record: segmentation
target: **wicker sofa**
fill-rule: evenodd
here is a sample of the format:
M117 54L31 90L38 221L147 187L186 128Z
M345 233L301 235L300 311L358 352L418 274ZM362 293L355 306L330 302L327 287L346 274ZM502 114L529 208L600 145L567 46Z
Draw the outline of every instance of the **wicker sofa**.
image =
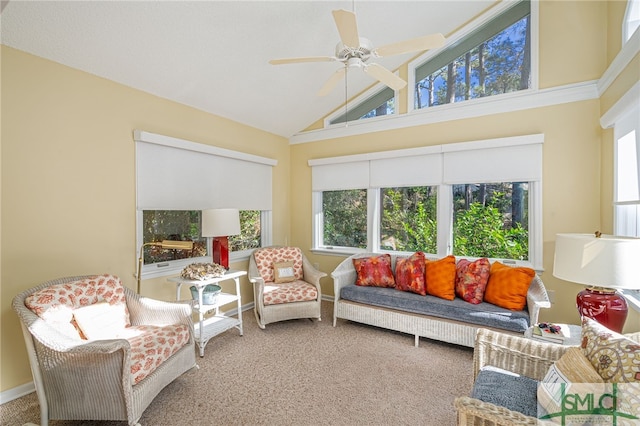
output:
M514 312L484 302L478 305L474 305L457 298L450 301L431 296L422 296L418 294L398 291L392 288L366 287L356 286L357 273L353 264L353 259L375 256L380 253L359 253L348 257L337 266L331 275L334 282L334 328L339 318L415 335L415 346L418 346L420 336L473 348L477 330L483 327L521 336L531 324L538 322L540 309L551 307L545 287L537 274L531 281L527 295L527 305L525 310ZM392 255L392 264L394 268L398 256Z

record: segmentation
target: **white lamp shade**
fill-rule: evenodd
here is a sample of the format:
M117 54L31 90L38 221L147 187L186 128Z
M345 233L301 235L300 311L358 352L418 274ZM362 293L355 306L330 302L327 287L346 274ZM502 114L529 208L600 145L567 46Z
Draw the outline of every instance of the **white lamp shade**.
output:
M638 266L640 259L640 238L634 238L603 235L598 238L591 234L557 234L556 241L553 275L564 280L592 286L627 289L640 289L640 276Z
M239 210L237 209L210 209L202 211L202 228L201 233L203 237L218 237L234 235L238 235L241 231L240 227Z

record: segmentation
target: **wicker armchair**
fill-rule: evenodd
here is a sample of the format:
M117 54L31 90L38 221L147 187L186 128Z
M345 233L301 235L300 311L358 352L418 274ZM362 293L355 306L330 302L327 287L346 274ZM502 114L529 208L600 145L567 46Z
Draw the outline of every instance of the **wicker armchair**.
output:
M474 382L482 367L489 365L513 372L539 381L544 378L551 365L559 359L570 347L525 338L485 329L479 329L476 337L474 349L473 364ZM523 425L540 425L540 420L505 408L469 397L458 397L454 403L457 413L458 425L472 426ZM633 333L626 336L640 343L640 333Z
M127 421L129 425L137 424L144 411L162 389L189 369L196 367L191 310L189 305L163 302L142 297L119 283L117 290L125 301L131 325L130 333L138 333L138 329L161 330L180 330L183 346L178 346L174 353L138 382L133 376L135 369L132 354L134 344L124 338L114 338L107 340L85 340L72 335L44 319L29 308L28 296L51 287L83 280L95 279L97 276L78 276L53 280L18 294L13 300L12 306L20 319L41 413L41 425L47 426L49 419L70 420L110 420Z
M321 292L320 279L328 274L314 268L299 248L273 246L255 250L249 261L249 279L254 285L254 310L258 324L263 330L267 324L281 321L305 318L321 320ZM274 263L285 262L292 261L294 274L290 282L276 283L274 271Z

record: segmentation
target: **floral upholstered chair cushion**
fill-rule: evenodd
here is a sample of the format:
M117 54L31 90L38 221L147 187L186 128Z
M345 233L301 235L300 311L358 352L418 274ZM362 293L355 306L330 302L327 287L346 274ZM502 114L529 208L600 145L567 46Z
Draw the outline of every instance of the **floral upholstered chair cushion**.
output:
M190 333L189 325L183 324L175 324L162 326L144 325L132 325L121 280L114 275L100 275L85 279L51 286L36 292L26 298L24 305L46 322L68 337L80 340L126 339L131 344L131 367L132 383L138 383L150 374L163 362L175 353L189 341Z
M272 305L296 302L317 300L318 296L317 288L313 285L303 280L304 276L303 269L303 258L301 249L297 247L269 247L255 250L254 257L257 268L265 284L263 299L264 305ZM292 279L282 280L276 280L275 267L283 265L292 266L293 270L293 275Z

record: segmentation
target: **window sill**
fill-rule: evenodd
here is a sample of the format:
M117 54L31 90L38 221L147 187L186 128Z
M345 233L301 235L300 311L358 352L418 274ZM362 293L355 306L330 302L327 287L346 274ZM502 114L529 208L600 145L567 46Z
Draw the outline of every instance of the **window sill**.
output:
M624 296L628 303L635 311L640 312L640 290L619 290L620 293Z
M141 280L154 279L168 276L177 275L188 265L195 263L212 263L212 257L210 256L196 258L184 259L177 261L169 262L151 265L145 265L141 274ZM238 262L248 261L250 255L253 251L247 251L234 254L233 251L230 255L229 263L232 264ZM167 266L159 266L163 264Z

